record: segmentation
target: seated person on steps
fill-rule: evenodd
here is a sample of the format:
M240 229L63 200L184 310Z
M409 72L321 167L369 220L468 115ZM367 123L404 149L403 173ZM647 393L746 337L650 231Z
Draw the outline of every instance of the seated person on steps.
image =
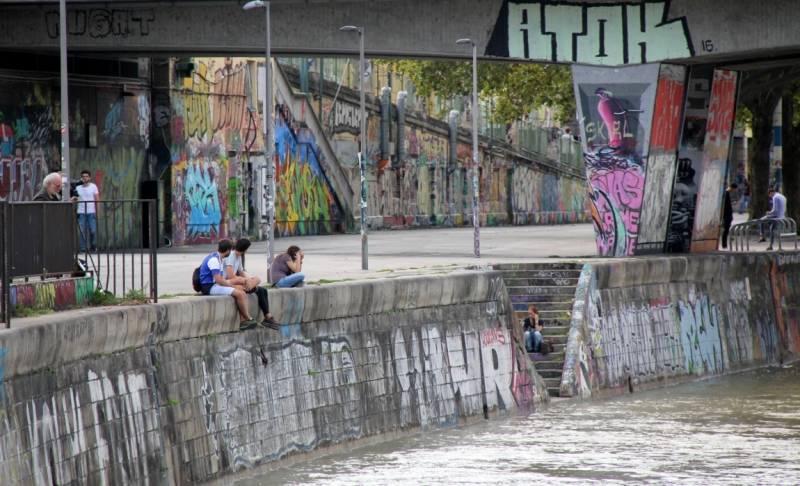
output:
M240 318L240 330L246 330L257 326L258 324L250 315L247 308L247 301L245 292L243 286L230 283L224 277L222 272L223 266L222 262L231 252L234 243L229 239L226 238L219 241L217 251L207 256L203 261L200 267L200 279L203 295L231 295L235 300Z
M528 311L529 317L524 320L524 332L526 351L531 352L539 352L541 344L543 339L542 332L543 327L539 317L538 310L535 306L529 306Z
M304 280L305 276L302 272L302 267L304 254L297 245L291 245L286 252L276 257L272 263L271 272L272 280L278 288L297 287L301 287L305 286Z
M242 286L246 294L256 293L260 310L261 310L265 318L260 325L275 330L280 330L280 325L269 312L268 296L266 288L258 286L261 281L259 277L255 276L248 276L245 272L243 265L243 256L247 251L251 245L251 241L247 238L238 238L233 246L233 250L224 261L225 270L224 274L230 284Z

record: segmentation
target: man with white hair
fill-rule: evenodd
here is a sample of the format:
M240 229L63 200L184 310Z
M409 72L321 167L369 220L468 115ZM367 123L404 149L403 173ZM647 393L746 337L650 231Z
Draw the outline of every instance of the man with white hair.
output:
M33 197L33 201L57 202L62 200L61 195L62 179L59 173L55 172L47 175L42 182L43 188Z

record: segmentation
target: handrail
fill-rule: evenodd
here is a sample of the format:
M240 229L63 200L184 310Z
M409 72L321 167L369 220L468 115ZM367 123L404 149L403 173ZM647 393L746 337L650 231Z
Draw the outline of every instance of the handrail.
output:
M731 231L731 236L733 239L735 251L744 251L745 247L747 251L750 251L749 241L749 229L753 227L764 225L774 225L778 226L777 236L778 244L778 249L782 251L782 236L792 236L794 240L794 245L796 250L798 249L797 228L796 222L790 218L769 218L767 219L759 219L743 222L732 226Z

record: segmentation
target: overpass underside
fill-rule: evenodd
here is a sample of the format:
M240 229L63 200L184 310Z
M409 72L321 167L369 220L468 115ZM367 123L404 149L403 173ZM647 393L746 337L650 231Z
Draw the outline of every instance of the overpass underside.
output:
M608 256L711 251L717 248L725 185L743 176L729 161L741 71L795 64L800 53L800 32L790 20L800 14L800 4L788 0L756 5L740 0L720 4L711 0L689 0L604 3L592 1L565 3L503 0L300 2L272 1L270 34L274 56L356 56L358 41L339 32L342 25L363 25L366 55L372 57L467 59L471 52L455 44L456 38L473 37L483 60L572 64L574 85L598 254ZM100 3L71 1L67 13L68 44L71 55L127 58L205 55L259 55L264 51L265 19L262 10L243 11L241 2L192 1L188 2L110 1ZM0 51L48 55L57 51L60 38L57 4L21 1L0 6Z

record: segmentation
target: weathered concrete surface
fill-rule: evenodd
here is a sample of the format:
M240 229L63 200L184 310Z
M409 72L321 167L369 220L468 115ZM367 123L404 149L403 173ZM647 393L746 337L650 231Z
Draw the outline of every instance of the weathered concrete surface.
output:
M575 62L603 65L618 65L669 60L685 63L714 63L736 59L791 62L790 57L800 52L800 33L793 22L800 14L800 4L791 0L775 0L768 2L693 0L610 2L603 0L552 2L494 0L309 2L300 0L271 3L271 34L273 55L358 55L358 37L338 32L342 25L364 26L366 55L371 57L438 58L469 59L470 49L455 44L456 39L472 36L482 57L509 57L549 62ZM103 52L176 55L185 54L262 54L264 47L264 16L261 10L243 11L240 2L192 1L166 4L149 0L126 0L122 2L70 2L68 24L70 53ZM0 48L58 51L58 7L52 2L21 1L27 5L5 5L0 20Z
M512 337L520 331L498 272L474 272L467 274L419 277L270 291L271 312L285 324L280 333L264 329L239 333L233 300L227 297L192 297L151 305L113 309L65 318L39 319L37 323L0 332L0 368L3 372L0 417L0 480L4 484L121 484L159 482L164 474L171 484L228 483L278 464L423 430L454 425L486 415L532 409L548 399L544 384ZM256 313L255 298L250 298L251 312Z
M672 384L682 381L724 374L744 369L796 360L800 349L800 252L769 253L731 253L628 260L586 264L576 293L572 324L561 386L561 396L595 397L637 389Z

